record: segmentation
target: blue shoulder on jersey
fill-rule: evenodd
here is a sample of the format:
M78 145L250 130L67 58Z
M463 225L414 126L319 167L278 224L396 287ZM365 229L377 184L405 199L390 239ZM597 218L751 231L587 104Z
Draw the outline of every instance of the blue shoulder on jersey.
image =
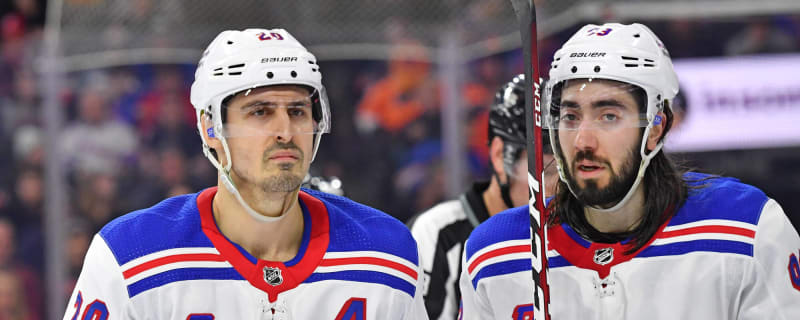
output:
M214 246L202 231L201 222L197 206L197 194L183 195L167 199L149 208L132 212L114 220L101 229L100 236L104 239L120 266L135 259L160 251L178 248L209 248ZM176 281L199 279L234 280L243 280L242 276L231 267L223 268L179 268L158 273L141 279L127 285L128 297L133 297L148 290ZM128 278L123 271L123 277Z
M695 221L711 219L717 219L732 220L757 225L761 211L768 200L767 196L756 187L742 183L737 179L729 177L716 177L705 174L689 172L684 177L691 187L695 187L698 189L690 189L688 198L683 206L670 221L669 226L678 225Z
M695 173L687 173L684 177L691 187L688 198L684 204L667 225L670 227L697 222L701 225L716 224L713 220L726 221L733 221L753 225L753 230L757 226L762 210L769 198L762 191L752 186L740 182L736 178L710 176L705 174ZM692 252L712 252L742 254L748 256L753 256L754 248L752 243L730 239L706 238L697 239L650 246L641 252L637 257L646 257L676 255L680 255Z
M399 257L419 267L416 243L407 227L398 220L376 209L355 202L346 198L315 191L303 189L308 193L324 203L329 213L329 243L327 252L375 251ZM376 271L360 270L346 270L337 272L315 273L303 282L309 283L319 281L334 280L351 281L381 284L406 293L410 296L414 297L416 286L412 283L391 274ZM417 273L416 277L422 276Z
M409 230L402 222L381 211L342 197L312 190L304 189L302 190L322 201L328 209L330 225L330 243L327 252L356 251L363 251L367 250L378 251L401 257L413 263L418 265L416 243Z
M178 196L164 200L152 207L132 212L115 219L102 228L99 234L104 239L115 256L120 266L134 259L156 252L173 248L190 247L214 247L202 231L200 218L197 206L197 199L198 193Z
M509 209L493 216L478 226L470 235L466 243L465 253L467 262L471 260L476 253L489 246L507 241L516 240L525 240L530 241L529 216L529 207L526 205L520 207ZM476 288L479 281L485 278L524 271L531 269L531 261L529 257L522 259L514 259L490 264L483 267L472 276L472 286Z

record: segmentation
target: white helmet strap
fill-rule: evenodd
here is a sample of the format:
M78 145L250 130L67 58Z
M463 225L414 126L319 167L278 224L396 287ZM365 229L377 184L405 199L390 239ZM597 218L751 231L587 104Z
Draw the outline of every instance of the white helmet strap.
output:
M279 216L275 217L266 216L259 213L252 209L242 197L240 193L233 182L230 176L230 172L226 171L220 171L220 178L223 184L228 191L231 192L239 203L251 217L261 222L265 222L267 223L280 221L284 218L291 207L285 208L284 209Z
M291 207L285 208L279 216L273 217L263 215L254 210L243 198L231 177L232 163L227 140L223 135L216 135L223 146L222 150L226 159L226 165L223 167L219 160L214 155L205 140L205 136L201 134L204 144L204 153L214 167L218 170L220 179L225 188L230 192L249 215L258 221L267 223L280 221L284 218ZM317 134L314 150L314 155L312 155L312 162L317 149L321 134ZM216 121L222 121L218 117L213 120L218 131L223 125L216 126Z

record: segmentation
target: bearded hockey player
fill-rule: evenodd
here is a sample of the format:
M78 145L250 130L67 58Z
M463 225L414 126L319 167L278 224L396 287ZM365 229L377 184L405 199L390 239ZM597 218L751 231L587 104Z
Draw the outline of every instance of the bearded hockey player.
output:
M489 112L488 135L492 176L491 181L477 182L456 200L447 201L437 205L421 214L412 221L411 226L412 234L418 242L425 278L425 302L429 317L433 319L453 319L457 317L460 298L458 284L461 268L461 258L464 242L475 227L493 215L510 208L525 205L528 200L527 165L527 154L525 148L525 124L524 75L518 75L497 90ZM545 162L551 170L546 170L547 185L552 186L557 178L553 157L549 147L549 141L545 141Z
M543 112L561 177L554 198L548 203L548 270L551 317L562 319L800 319L800 238L779 205L758 189L735 179L678 171L661 149L673 118L670 102L678 90L678 82L669 56L661 41L643 24L610 24L584 26L555 53L546 90ZM464 319L532 319L533 290L528 207L520 207L496 215L474 230L466 243L461 280Z
M205 154L219 172L219 186L166 200L150 208L130 213L109 223L94 237L64 319L178 319L185 320L236 319L426 319L421 290L421 279L415 242L405 225L388 215L345 198L299 188L319 147L321 135L330 131L330 111L316 58L284 29L224 31L212 41L199 62L191 92Z

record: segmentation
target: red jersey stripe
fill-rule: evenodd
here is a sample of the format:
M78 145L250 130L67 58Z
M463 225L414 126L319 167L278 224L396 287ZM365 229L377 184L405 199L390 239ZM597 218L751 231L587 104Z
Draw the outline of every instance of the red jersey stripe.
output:
M754 238L755 236L755 231L748 229L736 227L728 226L710 225L712 226L700 226L677 230L671 231L665 231L658 235L658 238L667 238L674 237L691 234L706 233L721 233L745 236L747 237Z
M414 270L402 264L384 259L371 257L351 257L347 258L343 258L323 259L320 264L320 266L332 266L356 264L368 264L386 267L400 271L410 276L416 280L417 278L417 272Z
M218 254L204 253L199 253L195 254L181 254L162 257L146 262L130 268L124 271L123 275L125 279L129 278L147 270L171 263L194 261L225 261L225 258Z
M531 245L529 244L527 245L519 245L500 248L487 252L483 254L477 258L470 264L468 268L468 272L471 273L477 266L477 265L486 260L498 256L508 254L524 252L531 252Z

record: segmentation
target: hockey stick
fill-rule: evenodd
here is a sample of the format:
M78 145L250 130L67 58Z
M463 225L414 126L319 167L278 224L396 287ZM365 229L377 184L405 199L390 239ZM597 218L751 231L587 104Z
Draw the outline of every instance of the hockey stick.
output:
M543 178L542 121L540 101L540 80L538 61L536 18L535 7L531 0L511 0L520 28L525 66L525 77L527 84L525 91L526 129L528 157L528 180L531 196L529 202L533 281L535 285L533 295L534 320L550 320L549 307L549 289L547 279L546 237L544 202L543 196L544 190Z

